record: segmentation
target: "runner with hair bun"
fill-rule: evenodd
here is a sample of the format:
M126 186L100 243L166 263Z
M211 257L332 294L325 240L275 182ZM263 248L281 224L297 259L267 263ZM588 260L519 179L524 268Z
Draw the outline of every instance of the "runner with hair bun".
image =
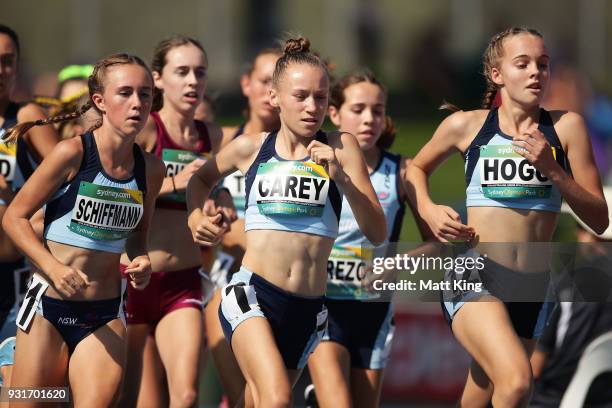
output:
M229 282L231 275L239 270L246 245L246 240L244 228L245 177L239 170L224 178L223 184L230 192L234 201L238 219L233 222L231 230L224 235L221 249L211 270L211 278L218 288L205 311L205 324L208 341L222 385L230 406L235 406L244 388L245 382L227 341L224 336L218 317L218 310L221 300L221 288ZM223 127L224 138L231 140L243 135L277 130L280 126L278 111L270 103L269 93L272 85L272 78L276 62L282 54L282 50L275 48L267 48L257 53L252 63L241 77L240 82L242 91L248 102L247 112L247 121L238 127Z
M205 216L199 207L217 181L237 169L246 174L246 209L245 214L246 250L240 271L234 274L229 284L223 288L219 315L224 331L247 383L245 390L245 405L262 407L283 407L291 405L291 389L326 327L327 312L324 306L324 297L327 280L327 259L337 234L343 193L347 196L360 227L370 241L377 244L385 240L386 232L384 215L370 181L358 143L352 135L340 132L326 133L320 130L328 106L329 78L325 64L309 51L310 43L305 37L286 41L284 52L276 63L270 95L271 105L279 109L280 127L278 131L243 135L233 141L216 156L202 166L191 180L188 190L189 223L195 242L204 245L214 245L220 241L224 232L221 216Z

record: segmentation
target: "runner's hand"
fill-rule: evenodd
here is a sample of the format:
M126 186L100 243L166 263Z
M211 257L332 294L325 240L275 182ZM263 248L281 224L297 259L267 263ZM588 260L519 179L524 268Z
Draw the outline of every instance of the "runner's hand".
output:
M348 177L337 160L333 148L317 140L312 140L307 148L308 153L312 161L317 164L324 166L330 177L333 180L341 183L345 181Z
M226 219L221 211L217 210L216 215L209 215L203 214L199 217L195 216L190 217L189 222L189 226L191 230L194 241L197 245L209 247L217 245L229 228L229 221Z
M184 191L187 187L188 182L195 172L206 162L206 158L197 158L187 165L178 173L174 177L174 185L177 191Z
M70 298L86 289L90 284L86 275L80 270L62 264L60 267L54 269L53 273L46 273L51 279L56 290L64 297Z
M152 274L151 263L148 255L142 255L134 258L126 268L125 272L129 277L130 283L132 287L138 290L143 290L149 283Z
M553 155L551 147L543 133L537 129L532 129L532 130L525 132L521 135L513 138L514 149L517 153L525 158L544 175L548 177L551 172L554 168L559 166Z
M459 215L455 210L450 207L442 205L432 205L423 215L423 217L436 238L442 242L455 241L469 241L473 239L475 232L473 228L462 223Z
M215 200L215 205L217 209L221 211L226 219L230 223L234 222L237 218L237 213L232 196L226 189L221 189L218 194Z

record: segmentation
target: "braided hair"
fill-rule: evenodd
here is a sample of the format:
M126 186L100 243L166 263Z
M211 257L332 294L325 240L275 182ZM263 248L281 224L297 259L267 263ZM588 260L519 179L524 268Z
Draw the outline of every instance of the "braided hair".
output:
M495 35L491 38L483 55L483 71L486 81L486 88L481 105L483 109L490 109L492 106L496 95L500 87L492 81L491 75L492 69L498 67L499 61L503 55L503 43L506 38L521 34L527 34L542 38L544 37L535 29L523 27L512 27Z
M107 71L111 67L119 65L139 65L145 68L152 80L150 71L144 62L138 56L122 53L111 55L97 62L92 73L88 78L89 98L86 103L72 112L34 121L19 123L7 130L2 139L7 143L14 143L27 132L34 127L60 123L76 119L92 108L101 113L97 107L93 102L92 97L96 93L100 94L104 92L104 84ZM94 130L102 125L102 121L100 119L89 131Z

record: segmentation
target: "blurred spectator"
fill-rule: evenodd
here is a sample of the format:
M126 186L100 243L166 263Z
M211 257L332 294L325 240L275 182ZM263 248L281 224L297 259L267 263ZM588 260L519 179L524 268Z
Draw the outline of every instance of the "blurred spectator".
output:
M601 95L596 97L590 83L587 78L569 64L561 62L553 66L554 73L551 77L549 88L544 100L542 106L549 110L570 110L580 114L585 118L593 147L596 163L602 176L605 180L610 178L609 174L611 170L610 163L612 156L611 146L612 130L612 103Z

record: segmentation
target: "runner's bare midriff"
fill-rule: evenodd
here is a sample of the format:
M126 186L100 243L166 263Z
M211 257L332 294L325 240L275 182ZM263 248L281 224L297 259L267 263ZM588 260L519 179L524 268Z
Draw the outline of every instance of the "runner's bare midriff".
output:
M295 232L268 230L251 230L246 232L247 248L243 261L244 266L280 288L295 294L305 296L322 296L325 292L327 280L327 260L333 244L333 238Z
M182 210L156 208L149 227L148 246L148 253L151 261L153 273L161 271L168 272L201 266L201 257L199 247L194 243L192 235L187 225L187 212ZM124 254L121 261L124 265L129 263L127 256Z
M544 270L549 268L550 257L545 252L549 248L547 243L551 240L555 229L558 213L547 211L524 210L499 207L468 207L468 225L475 229L478 243L476 249L481 253L486 253L488 258L510 269L535 272Z
M52 241L46 241L46 245L53 256L60 262L64 264L80 270L87 275L90 285L83 291L66 300L82 301L85 300L98 300L115 298L121 295L121 277L119 273L118 268L120 254L116 254L94 250L76 247ZM55 298L63 298L55 289L51 283L45 294L50 297Z

